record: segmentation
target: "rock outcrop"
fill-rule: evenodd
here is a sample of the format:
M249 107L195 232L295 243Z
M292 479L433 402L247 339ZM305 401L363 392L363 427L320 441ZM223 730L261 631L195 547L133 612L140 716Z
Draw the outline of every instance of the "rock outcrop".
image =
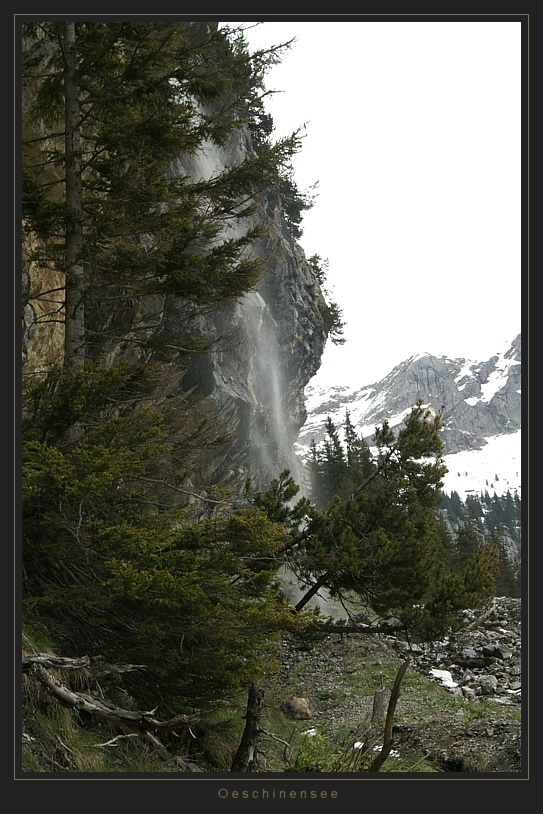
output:
M470 610L464 612L463 626L459 632L450 635L441 640L424 644L405 644L391 639L392 645L398 650L411 655L417 670L443 686L451 693L471 700L491 697L503 704L518 706L521 702L521 600L508 597L494 598L488 610L482 615Z
M271 189L259 198L256 213L226 226L221 239L240 236L258 223L264 237L253 239L248 252L263 262L263 274L253 290L228 305L200 307L172 295L155 295L136 302L129 298L120 306L126 339L135 335L148 340L165 332L174 340L199 339L210 345L209 354L180 355L171 362L172 386L176 393L194 391L203 402L202 410L210 410L221 420L223 433L230 439L226 444L210 447L200 466L201 481L236 488L248 478L262 486L287 467L301 480L300 459L292 448L306 417L304 389L319 367L327 336L324 317L327 307L318 281L300 246L288 230L279 195ZM33 373L61 357L63 351L62 302L62 275L44 276L43 270L26 264L24 278L25 303L23 317L22 344L24 372ZM170 172L189 176L194 182L209 179L250 155L253 150L248 129L237 130L224 148L208 142L198 154L174 163ZM93 351L117 359L124 351L122 337L107 339L112 319L120 319L104 309L98 297L86 305L87 320L95 337ZM53 288L54 295L43 297L43 292Z
M232 485L248 476L263 485L285 468L290 469L300 482L303 478L300 459L293 450L296 438L307 417L304 396L305 387L318 370L327 337L324 320L325 303L319 283L301 248L290 234L283 216L279 197L270 191L246 228L259 224L264 227L265 237L254 240L250 252L261 261L265 270L254 290L246 294L237 303L216 309L188 309L185 302L172 298L165 304L165 325L173 336L178 328L185 332L189 323L193 332L211 343L211 352L190 365L184 380L184 387L196 386L215 403L222 417L227 417L227 429L233 439L221 461L218 457L212 477L215 482ZM209 144L200 164L194 157L185 168L196 179L217 171L251 151L246 132L238 136L226 152Z

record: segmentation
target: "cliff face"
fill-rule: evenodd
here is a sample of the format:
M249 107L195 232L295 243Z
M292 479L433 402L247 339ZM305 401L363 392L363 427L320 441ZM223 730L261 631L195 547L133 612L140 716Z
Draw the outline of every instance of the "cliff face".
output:
M262 198L257 213L242 223L233 223L225 227L224 238L241 236L242 231L258 225L263 235L251 243L250 253L261 260L265 270L256 288L231 305L210 311L187 308L187 303L171 298L166 302L164 317L168 333L185 332L189 324L194 336L199 334L212 343L210 354L191 363L184 379L184 387L196 386L217 406L233 441L217 453L211 468L213 481L231 485L249 476L262 485L287 467L300 480L300 460L292 448L306 417L304 388L319 368L326 338L323 316L324 299L319 284L300 247L290 234L283 216L279 197L272 190ZM178 161L172 168L173 172L208 181L222 172L226 166L235 166L253 153L248 131L241 131L232 137L225 149L209 143L197 155Z
M288 231L278 195L273 190L261 196L254 214L242 220L231 220L224 228L223 239L239 235L257 224L264 235L252 241L248 251L263 261L263 273L254 290L228 305L199 307L171 295L150 297L135 303L128 298L120 305L126 338L133 337L145 325L145 337L167 334L174 339L200 338L211 344L208 354L181 354L171 362L171 385L174 394L190 391L201 400L201 408L218 416L229 441L209 449L202 460L197 481L237 487L248 477L262 486L286 467L299 476L299 460L292 447L305 420L304 388L319 367L326 339L323 315L325 306L320 286L299 245ZM25 372L34 372L62 355L63 325L47 319L58 306L58 290L50 304L35 295L51 286L39 269L26 267L24 288L29 298L23 314L23 360ZM175 162L170 172L183 175L195 182L216 177L226 168L242 161L253 150L248 130L238 130L223 149L207 142L198 154ZM119 315L110 313L97 297L86 305L87 321L94 336L92 354L105 354L117 359L125 353L135 353L133 344L106 338L113 319L118 333Z

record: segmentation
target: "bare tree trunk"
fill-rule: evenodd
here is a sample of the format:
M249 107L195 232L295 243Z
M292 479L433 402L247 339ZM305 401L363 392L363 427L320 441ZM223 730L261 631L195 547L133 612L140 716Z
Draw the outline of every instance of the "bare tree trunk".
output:
M242 736L241 741L231 766L231 772L249 772L257 770L257 746L260 734L260 722L262 711L264 690L254 682L249 689L245 728Z
M377 742L380 738L381 728L385 719L386 708L385 705L385 687L376 690L374 694L372 714L371 720L364 732L362 745L358 751L358 759L360 760L366 756L374 747Z
M83 244L83 211L79 90L76 77L77 65L76 30L74 22L65 22L64 27L65 89L65 178L66 212L65 254L66 266L65 313L65 366L69 368L83 366L85 359L84 332L84 298L83 269L79 262L80 255Z
M383 737L383 745L381 750L376 756L370 765L368 772L378 772L390 753L393 745L392 729L397 702L399 698L401 685L411 658L407 658L403 663L397 674L391 694L388 706Z

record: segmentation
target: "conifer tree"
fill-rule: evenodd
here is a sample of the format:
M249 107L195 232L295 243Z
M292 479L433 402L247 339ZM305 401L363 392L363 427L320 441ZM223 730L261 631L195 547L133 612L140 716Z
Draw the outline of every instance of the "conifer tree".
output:
M455 551L456 560L460 569L469 561L482 546L485 538L484 531L484 527L481 519L478 515L473 513L474 502L471 502L456 531L454 547Z
M65 276L64 318L66 341L65 361L68 365L84 363L86 346L99 336L90 332L86 303L108 311L106 323L113 342L116 333L126 338L126 314L140 298L155 294L171 294L201 304L235 300L257 282L263 265L246 251L256 234L249 221L259 194L280 186L300 143L297 133L276 142L264 141L257 152L213 178L193 181L172 166L183 156L195 155L206 142L221 146L246 122L251 109L257 106L258 85L267 57L262 51L252 60L238 39L214 24L160 22L102 22L31 23L24 28L23 85L24 89L23 198L24 233L35 263L60 270ZM268 62L277 58L276 47L268 55ZM242 229L230 230L231 224L242 224ZM95 325L103 335L103 320Z
M489 541L497 547L498 551L498 558L495 588L497 596L508 596L518 598L521 596L521 573L520 566L512 561L508 554L503 535L497 529L490 533Z
M149 401L134 411L133 400L141 401L145 387L151 395L156 385L153 369L143 381L140 366L128 363L110 368L96 365L90 382L88 366L53 383L53 374L33 387L29 410L24 419L22 456L23 614L46 626L68 655L100 653L107 661L145 664L145 671L126 677L125 686L143 704L160 705L163 713L194 709L207 713L260 674L281 631L302 629L309 620L296 616L277 588L278 553L289 529L296 528L296 517L282 513L273 521L262 508L210 496L199 498L225 510L216 516L191 522L185 509L173 507L171 498L181 477L180 462L190 467L190 442L181 435L185 418L174 410L169 415ZM66 424L74 421L73 411L83 431L72 445L60 444ZM287 499L297 491L286 473L280 483L271 486Z
M240 39L208 23L46 22L29 24L24 31L23 196L24 238L30 260L40 269L58 269L66 278L58 297L65 328L65 370L52 368L36 381L25 381L23 419L23 612L49 625L67 648L147 665L143 679L129 677L138 698L179 713L179 705L209 709L257 675L277 632L300 624L276 587L277 551L284 542L289 517L271 520L260 506L242 508L222 496L186 494L185 480L198 470L198 448L220 442L223 431L193 407L189 397L161 399L172 372L160 361L160 350L149 344L146 323L131 341L149 353L111 362L104 354L128 339L134 314L149 297L173 295L200 305L235 301L256 282L262 267L245 253L255 232L240 229L230 238L228 224L248 224L258 197L278 190L299 141L296 135L274 143L264 137L245 161L208 180L196 181L170 169L179 156L194 155L203 144L224 145L259 107L260 77L268 58L263 51L250 60ZM179 505L179 494L223 511L196 524ZM276 488L285 499L294 488L286 476Z
M441 416L432 414L418 401L396 435L386 422L375 430L376 457L370 462L367 448L355 444L356 436L348 414L346 418L347 455L342 448L336 428L330 418L326 422L327 436L320 450L313 448L312 473L335 488L328 508L314 511L306 529L291 540L284 548L289 551L291 563L307 586L307 592L297 605L300 610L324 586L334 598L353 604L357 601L379 614L394 614L409 624L430 631L443 630L454 621L454 612L476 598L483 603L492 585L491 570L476 551L481 562L463 575L457 574L451 558L452 540L440 511L442 503L442 479L446 471L442 457ZM341 488L354 481L356 486L347 497L341 495ZM353 481L346 476L351 471Z
M346 500L355 489L374 469L374 461L366 441L363 437L358 436L347 409L342 427L343 441L340 437L340 432L329 415L325 423L326 435L319 450L314 439L310 445L309 472L309 479L315 504L320 509L326 508L335 495Z

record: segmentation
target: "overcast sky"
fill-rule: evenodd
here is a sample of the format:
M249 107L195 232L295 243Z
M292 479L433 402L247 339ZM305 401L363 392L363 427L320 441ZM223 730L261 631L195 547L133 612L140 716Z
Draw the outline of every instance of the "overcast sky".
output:
M483 361L512 341L521 330L521 23L506 21L309 21L301 22L264 22L245 31L250 50L276 45L296 37L296 42L267 74L266 89L278 91L266 100L278 138L305 124L301 152L294 158L295 181L302 192L318 182L316 205L304 215L300 243L307 257L316 254L329 261L328 287L346 322L344 346L327 345L320 371L310 384L368 384L379 380L406 357L423 352Z

